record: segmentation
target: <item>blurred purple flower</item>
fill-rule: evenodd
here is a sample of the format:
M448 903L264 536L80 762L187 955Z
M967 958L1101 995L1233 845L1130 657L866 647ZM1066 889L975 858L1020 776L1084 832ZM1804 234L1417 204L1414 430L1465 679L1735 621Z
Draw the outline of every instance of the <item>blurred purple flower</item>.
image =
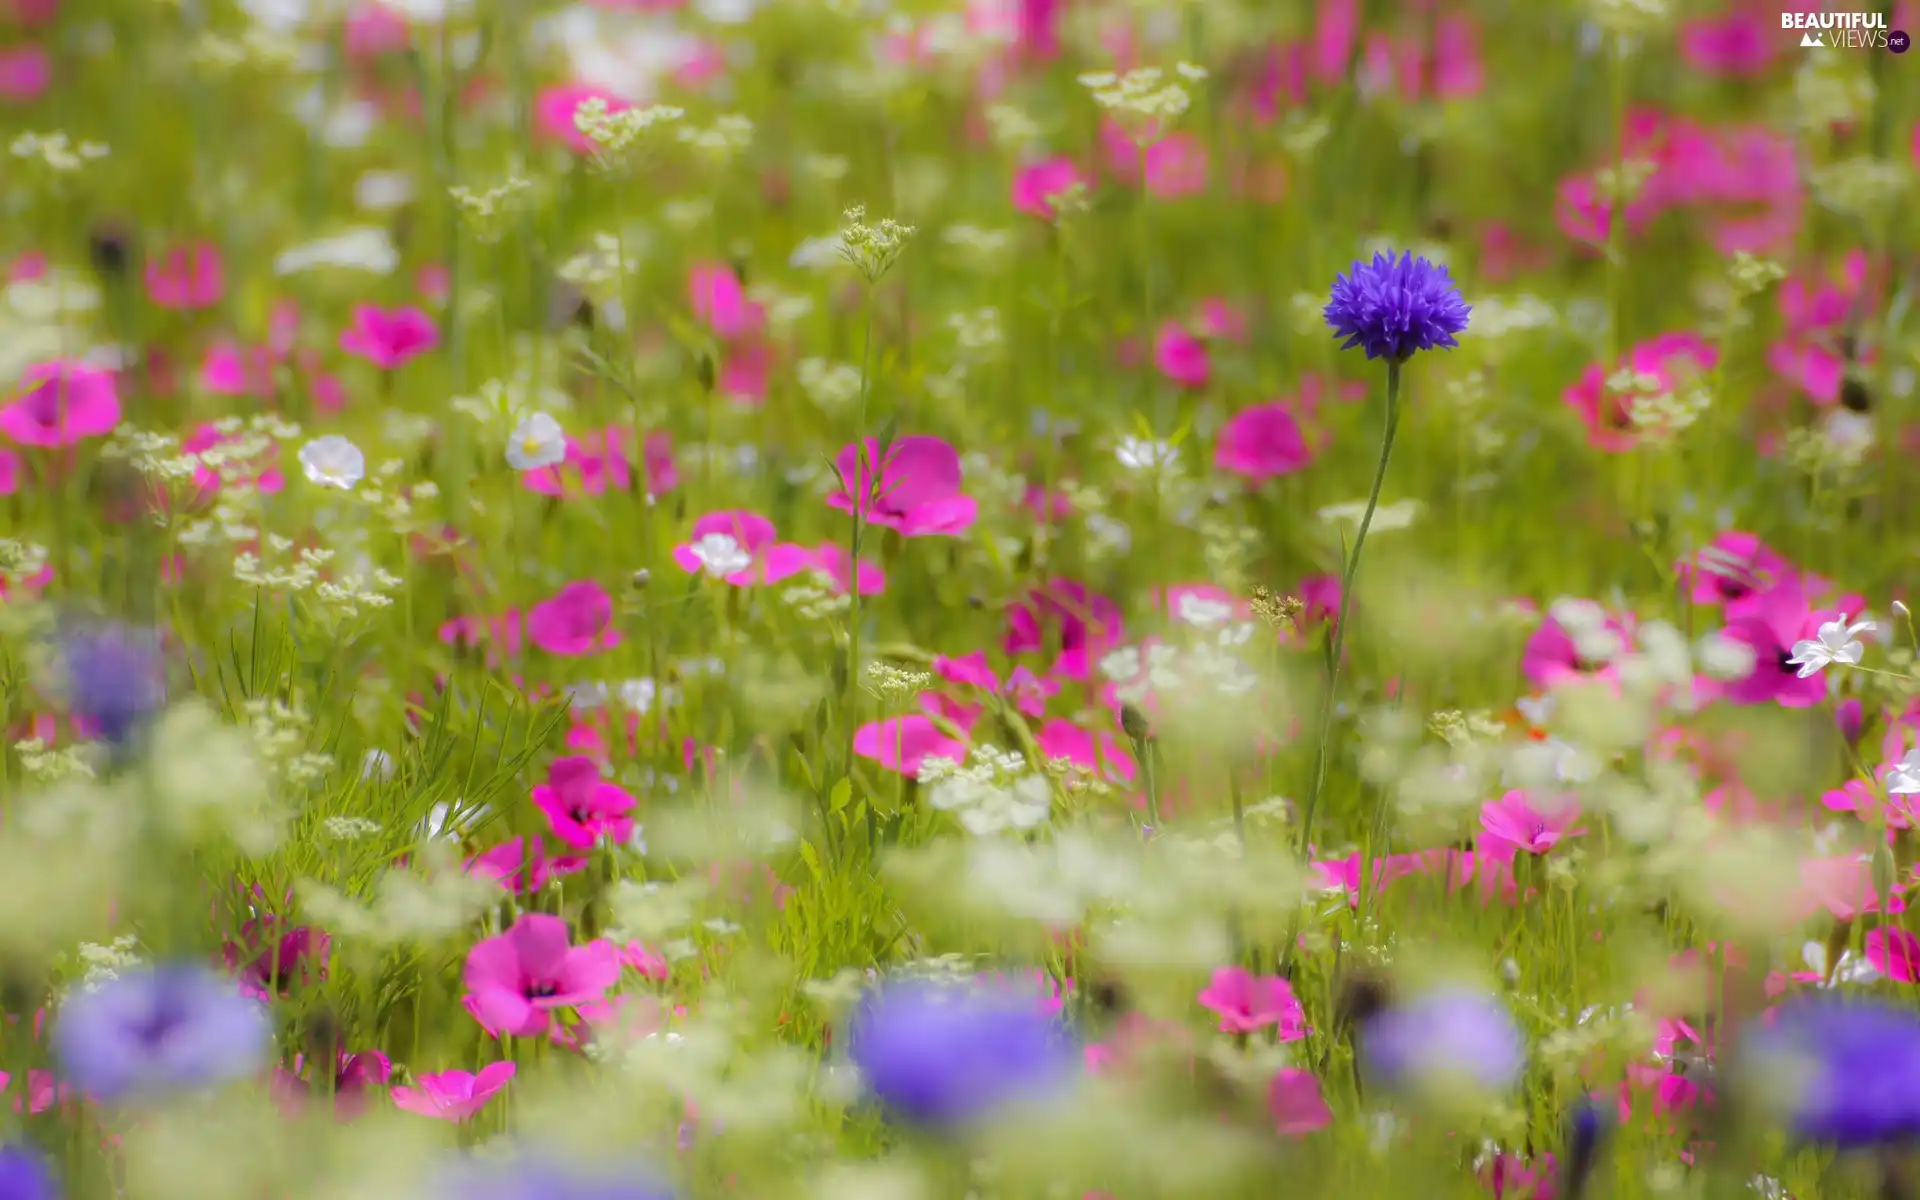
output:
M463 1162L445 1173L431 1194L437 1200L675 1200L676 1192L641 1164L618 1164L574 1165L544 1154L521 1154L507 1160L482 1163Z
M1788 1126L1799 1139L1847 1148L1902 1143L1920 1134L1920 1013L1883 1004L1819 997L1782 1006L1772 1023L1754 1030L1747 1045L1747 1067L1757 1075L1764 1094L1782 1105Z
M133 1099L165 1091L201 1087L254 1072L263 1065L271 1034L263 1005L238 994L230 980L198 966L174 964L130 972L72 996L60 1010L52 1042L66 1080L103 1103Z
M919 982L885 984L862 999L847 1029L850 1056L872 1095L892 1114L914 1124L939 1127L969 1122L1010 1101L1041 1092L1064 1081L1077 1064L1077 1056L1059 1023L1049 1017L1039 998L998 988L987 990Z
M55 1200L58 1194L52 1175L41 1156L29 1148L19 1145L0 1146L0 1200Z
M90 724L106 742L117 746L123 744L161 704L166 690L159 638L154 632L111 622L72 625L61 637L60 646L70 710Z
M1342 348L1362 347L1368 359L1383 358L1402 363L1419 350L1456 347L1455 336L1467 328L1470 311L1446 268L1409 252L1402 254L1376 253L1371 263L1354 262L1349 274L1337 276L1323 316L1338 336L1347 338Z
M1359 1048L1363 1064L1370 1077L1387 1090L1417 1088L1421 1083L1449 1078L1466 1080L1490 1092L1504 1091L1517 1081L1524 1063L1524 1041L1506 1011L1491 996L1459 987L1444 987L1411 998L1372 1017L1363 1028Z

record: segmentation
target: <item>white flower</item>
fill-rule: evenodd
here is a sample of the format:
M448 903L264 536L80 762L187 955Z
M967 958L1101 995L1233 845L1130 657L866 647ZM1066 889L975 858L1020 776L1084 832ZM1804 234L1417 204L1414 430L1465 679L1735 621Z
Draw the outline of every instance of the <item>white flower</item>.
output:
M1798 678L1807 678L1835 661L1858 666L1864 650L1855 635L1875 632L1877 626L1869 620L1847 625L1847 615L1842 613L1838 619L1819 625L1817 640L1802 640L1795 643L1788 665L1799 666Z
M1149 470L1164 469L1175 465L1178 460L1178 449L1166 441L1128 436L1121 439L1116 446L1116 456L1122 465L1133 470Z
M347 490L352 489L366 474L366 461L363 452L349 440L338 435L327 435L305 444L298 456L307 479L315 484Z
M1886 782L1887 791L1891 795L1905 795L1920 794L1920 749L1910 751L1897 763L1891 767Z
M734 537L723 533L708 533L690 546L689 552L699 562L706 573L718 578L726 578L747 570L752 564L752 558Z
M518 471L530 471L552 466L564 460L566 452L565 436L558 422L547 413L535 413L521 420L516 426L509 440L506 455L509 465Z
M362 270L381 275L390 274L399 264L399 254L386 230L378 227L359 227L330 238L308 243L286 250L274 260L275 275L285 276L319 268Z
M1188 593L1181 596L1177 605L1177 616L1187 623L1205 629L1219 625L1230 619L1234 611L1231 603Z

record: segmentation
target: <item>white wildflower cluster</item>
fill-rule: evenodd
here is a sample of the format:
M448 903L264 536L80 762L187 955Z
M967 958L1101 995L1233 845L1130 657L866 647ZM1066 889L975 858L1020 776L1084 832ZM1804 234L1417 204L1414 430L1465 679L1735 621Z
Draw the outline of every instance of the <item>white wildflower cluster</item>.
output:
M723 162L746 150L752 143L755 131L753 120L741 114L727 114L716 118L712 125L702 128L682 127L677 135L680 142L718 162Z
M1836 211L1868 220L1878 220L1911 185L1912 170L1905 165L1891 160L1859 155L1822 166L1811 172L1810 180L1815 194L1822 204Z
M960 356L964 359L977 362L992 360L1004 345L1004 330L998 308L988 307L970 312L950 314L946 320L947 327L953 332Z
M79 992L90 992L102 984L119 978L122 973L141 966L144 960L138 951L138 939L133 935L123 935L106 944L84 942L76 948L76 956L81 973L73 988Z
M638 941L657 946L669 961L679 961L697 954L697 946L686 936L699 922L711 890L706 880L690 877L668 883L624 881L615 885L608 897L614 925L608 935L618 942Z
M298 700L287 702L255 698L247 702L244 708L254 751L271 772L290 785L305 786L323 780L335 766L332 755L305 749L312 720Z
M1123 703L1141 705L1154 698L1244 697L1258 686L1259 678L1241 656L1257 629L1255 622L1239 618L1230 606L1191 595L1181 597L1175 616L1189 631L1183 643L1164 641L1118 648L1101 657L1100 672L1115 685L1115 696Z
M332 580L322 580L315 585L314 594L338 619L360 616L364 611L381 609L393 605L392 594L404 586L404 580L375 565L367 574L349 573Z
M276 775L286 778L288 767L298 760L297 751L270 737L262 737L264 718L254 714L275 708L269 701L252 701L246 706L254 727L244 730L230 726L197 697L169 708L154 727L149 780L158 815L174 836L193 841L214 836L233 842L243 853L257 858L273 852L282 843L287 813L276 800L272 784Z
M1782 455L1790 465L1810 476L1829 478L1843 477L1861 467L1873 440L1873 426L1870 416L1840 410L1820 425L1799 427L1786 431Z
M1023 109L1011 104L997 103L988 106L985 113L993 140L998 147L1018 153L1032 147L1042 139L1043 131L1038 123Z
M604 303L616 297L624 279L634 266L634 259L623 237L608 231L594 234L592 247L574 255L560 265L556 273L561 280L574 286L598 303Z
M834 581L823 573L813 572L804 581L792 583L780 592L782 602L792 607L799 616L808 621L829 621L850 611L852 601L851 596L839 590Z
M796 365L796 377L803 391L819 407L830 412L848 408L858 399L862 386L862 375L859 368L850 364L833 362L817 357L807 357Z
M884 662L875 661L867 664L866 673L867 677L866 688L870 693L884 700L903 700L910 699L932 684L933 677L931 673L900 668Z
M22 539L12 538L0 538L0 579L12 583L18 583L33 578L46 568L49 551L43 546Z
M1658 375L1623 369L1607 378L1606 389L1610 397L1625 403L1629 421L1638 432L1649 436L1654 444L1677 435L1693 425L1711 404L1712 393L1701 381L1693 380L1678 388L1671 387Z
M271 72L284 71L294 66L300 57L298 44L274 31L254 25L237 38L213 32L201 33L190 49L190 60L198 67L211 74L229 74L249 69Z
M1538 296L1529 293L1510 298L1490 297L1475 301L1472 310L1476 339L1502 339L1514 334L1553 328L1559 323L1559 315L1551 304Z
M1786 277L1786 269L1778 262L1768 259L1762 259L1743 251L1737 251L1727 274L1738 295L1742 297L1758 294Z
M114 430L100 450L102 460L125 462L149 481L170 492L184 487L193 481L200 467L200 457L181 451L178 437L144 430L124 424Z
M11 152L14 157L43 167L57 177L78 173L86 164L108 157L109 149L105 144L89 141L73 142L66 133L57 131L48 133L23 132L11 143Z
M1115 442L1114 453L1119 463L1128 470L1144 474L1164 476L1178 474L1181 464L1179 447L1168 440L1137 435L1124 435Z
M519 176L509 176L502 182L480 191L457 184L448 191L462 218L479 239L486 242L497 241L506 231L511 219L519 214L533 185L531 181Z
M627 108L612 113L604 99L593 97L584 101L574 110L573 119L574 127L595 145L594 167L602 171L613 171L630 164L635 149L645 145L643 140L657 127L677 122L684 116L684 111L676 107L661 105Z
M959 252L963 263L981 266L991 266L1004 259L1014 242L1009 230L997 228L986 228L966 223L956 223L945 228L940 235L942 243Z
M383 827L377 822L363 818L337 815L325 819L322 823L322 831L328 839L340 842L358 841L378 835Z
M1141 67L1119 75L1109 72L1096 72L1080 75L1077 80L1091 92L1095 103L1112 114L1136 140L1143 140L1152 133L1162 132L1191 106L1191 95L1181 82L1166 80L1163 70L1153 67ZM1183 80L1197 82L1208 77L1204 68L1183 62L1174 69Z
M452 398L451 407L484 426L503 431L510 430L535 412L543 410L564 412L571 404L565 393L550 387L536 388L528 379L495 379L486 380L474 394Z
M289 592L307 591L320 581L322 570L334 555L334 551L318 548L301 548L294 554L294 542L279 535L269 534L261 541L265 556L249 552L238 554L232 563L235 580L252 587ZM195 544L201 539L198 529L189 529L196 535L190 539L185 532L180 537L184 543Z
M1589 0L1589 11L1596 25L1619 38L1640 38L1653 35L1665 27L1671 20L1672 8L1668 0Z
M1411 527L1425 510L1422 502L1412 499L1377 504L1370 527L1370 535ZM1365 515L1366 503L1359 500L1322 507L1316 511L1317 519L1330 525L1358 525Z
M97 775L82 744L53 750L40 738L28 738L15 743L13 747L26 777L38 783L49 784L68 780L91 779Z
M1859 123L1871 112L1876 101L1877 89L1866 67L1866 60L1859 56L1839 54L1809 54L1802 57L1794 82L1795 114L1802 128L1812 133L1822 133L1834 126Z
M927 792L928 803L937 810L953 813L967 831L980 838L1007 832L1033 830L1048 821L1054 791L1048 776L1034 772L1023 755L988 746L976 746L964 766L942 758L923 759L919 777Z
M375 884L370 902L364 905L325 885L303 880L295 889L305 915L334 935L381 945L430 945L461 936L497 903L500 888L495 880L463 870L457 844L431 840L420 847L413 866L386 870Z
M770 283L761 282L746 288L746 297L764 312L767 325L773 330L788 330L815 311L815 301L812 296L787 292Z
M889 271L904 251L906 243L917 231L915 226L903 224L891 218L880 219L877 224L868 225L865 206L857 205L846 209L843 215L846 223L839 235L840 256L862 274L870 284L875 283Z
M1428 730L1447 745L1457 749L1473 743L1501 739L1507 734L1507 727L1490 713L1480 710L1465 712L1458 710L1443 710L1433 713L1428 720Z
M1595 175L1595 188L1600 197L1623 205L1632 203L1640 197L1658 169L1658 164L1646 159L1630 158L1601 168Z

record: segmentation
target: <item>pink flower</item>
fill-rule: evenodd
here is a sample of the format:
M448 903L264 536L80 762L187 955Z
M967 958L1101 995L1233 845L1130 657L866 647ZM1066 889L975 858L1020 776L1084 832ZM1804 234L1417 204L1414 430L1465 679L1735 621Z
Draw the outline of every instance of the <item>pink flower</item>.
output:
M1312 455L1299 426L1286 401L1274 401L1242 410L1229 420L1219 431L1216 438L1215 467L1254 481L1295 473L1309 464Z
M1086 188L1091 184L1072 158L1056 157L1043 160L1024 167L1015 175L1012 188L1012 203L1017 210L1042 219L1051 220L1057 216L1056 201L1075 186Z
M251 490L264 494L276 494L284 489L285 477L273 463L277 456L277 447L268 446L260 462L226 462L220 471L204 464L196 468L194 479L196 487L203 493L213 493L229 482L241 491ZM180 444L183 453L198 455L241 440L239 435L223 435L213 423L201 426Z
M810 568L813 554L799 545L778 542L775 527L769 519L747 510L726 510L705 515L694 522L689 540L673 549L674 562L690 574L707 574L739 588L777 583Z
M1161 327L1154 340L1153 355L1155 368L1169 380L1183 387L1198 388L1206 385L1210 372L1209 355L1204 344L1177 321L1167 321Z
M147 264L145 277L149 298L159 307L172 310L193 310L211 307L219 302L226 290L222 261L218 248L210 242L199 242L191 245L173 248Z
M322 1095L331 1090L336 1119L344 1121L356 1118L366 1111L369 1094L373 1089L386 1084L391 1074L391 1062L380 1050L351 1053L340 1051L333 1075L326 1089L318 1089ZM316 1092L316 1086L306 1078L308 1065L304 1056L296 1056L292 1070L276 1067L269 1089L283 1112L295 1117Z
M109 433L119 424L121 411L113 374L76 361L62 360L31 365L21 379L27 387L20 397L0 410L0 432L19 445L46 448L62 447Z
M1721 638L1747 646L1755 658L1748 675L1725 686L1723 696L1737 704L1763 704L1771 701L1790 708L1812 707L1826 698L1829 682L1826 676L1817 673L1801 678L1798 666L1790 663L1795 642L1817 636L1818 626L1834 614L1813 612L1799 581L1787 581L1728 606L1727 624L1720 632Z
M704 263L692 267L689 277L690 302L694 313L722 341L734 341L764 329L765 312L762 306L749 300L733 268L724 264Z
M632 836L634 823L629 814L637 801L619 785L603 780L597 765L591 758L575 756L557 759L549 766L547 782L532 788L532 803L548 816L555 838L576 849L588 849L601 839L623 844Z
M1030 592L1026 599L1010 604L1006 610L1007 629L1001 645L1006 654L1033 652L1057 643L1061 651L1050 673L1080 680L1088 678L1095 660L1117 647L1126 637L1120 607L1111 598L1094 593L1084 584L1072 579L1057 579Z
M623 966L635 971L646 979L658 982L667 980L671 973L670 965L664 956L636 940L620 948L619 953Z
M330 936L304 925L282 930L280 918L270 915L249 919L241 927L236 938L227 940L221 952L225 966L239 975L242 993L263 1000L289 995L296 983L304 984L316 979L325 980L330 952Z
M18 490L22 474L21 460L18 455L0 447L0 496L11 495Z
M810 564L812 569L825 575L832 583L837 593L843 595L848 594L852 579L849 564L850 555L846 547L837 542L823 542L811 551ZM858 566L858 585L860 594L864 596L882 594L886 586L886 575L878 565L863 557Z
M890 443L875 481L874 464L880 453L876 438L846 446L834 460L843 488L827 497L829 506L852 513L858 496L860 515L870 523L895 530L906 537L937 535L958 536L971 528L977 516L977 501L961 492L962 471L958 452L942 438L924 435L907 435Z
M566 855L549 858L542 840L537 837L515 837L477 855L466 863L467 874L494 880L515 894L526 895L541 891L552 876L572 874L584 868L589 861L586 856Z
M35 45L23 45L0 52L0 98L14 102L27 102L37 99L50 84L52 75L50 60L45 50Z
M1888 978L1905 983L1920 982L1920 937L1901 929L1883 926L1867 932L1864 938L1864 949L1866 960Z
M1277 1132L1283 1136L1299 1136L1327 1127L1332 1121L1331 1110L1326 1103L1317 1079L1310 1071L1299 1068L1281 1068L1268 1087L1267 1105Z
M1522 654L1522 670L1526 679L1536 687L1546 689L1571 679L1594 678L1612 678L1615 674L1612 663L1632 645L1632 629L1625 619L1602 615L1597 626L1581 632L1576 638L1551 611L1528 640Z
M599 999L619 978L621 966L614 944L602 939L573 947L565 920L546 914L523 914L505 934L481 940L469 951L463 975L475 1015L482 1025L510 1036L539 1036L548 1030L551 1010Z
M1636 446L1640 436L1632 415L1632 392L1614 390L1608 381L1618 372L1592 363L1578 382L1564 392L1564 402L1577 412L1587 426L1589 443L1597 449L1612 452L1628 451ZM1718 357L1714 347L1694 334L1676 332L1661 335L1631 348L1622 367L1657 381L1663 392L1672 393L1696 374L1713 369Z
M368 61L383 54L406 50L409 42L409 29L405 18L380 3L366 3L358 7L346 17L344 32L345 49L349 57L357 61Z
M344 352L366 359L383 370L394 370L409 360L435 348L439 341L438 330L430 316L417 307L405 306L389 311L370 305L360 305L354 309L350 326L341 334L340 345Z
M1786 558L1764 544L1757 535L1740 531L1727 531L1720 534L1689 560L1676 564L1680 578L1691 581L1691 598L1694 604L1724 605L1745 599L1757 591L1765 590L1792 573L1792 567Z
M1911 829L1918 823L1914 809L1915 795L1888 793L1886 783L1893 770L1913 747L1914 730L1897 723L1887 729L1882 740L1880 765L1875 768L1871 780L1852 779L1822 795L1821 803L1830 810L1855 812L1864 820L1884 822L1889 831Z
M1035 736L1036 744L1048 759L1066 759L1076 767L1107 783L1131 783L1137 775L1137 765L1133 756L1119 739L1110 733L1096 733L1065 719L1055 718L1044 723Z
M559 141L578 154L591 156L597 147L575 124L575 112L586 100L597 99L604 101L609 114L625 111L633 107L629 101L603 89L577 83L546 88L539 92L535 102L535 122L540 132Z
M476 1115L491 1097L504 1088L517 1072L515 1062L504 1061L490 1064L476 1074L458 1070L416 1075L414 1087L398 1086L391 1089L391 1097L396 1107L422 1116L462 1123Z
M866 724L856 731L853 741L854 753L910 778L917 778L922 763L930 756L957 762L964 761L968 751L968 745L945 735L930 717L909 715Z
M1215 970L1209 984L1197 996L1199 1004L1220 1016L1219 1032L1249 1034L1270 1025L1277 1027L1277 1037L1281 1042L1298 1040L1306 1036L1304 1012L1290 984L1280 976L1256 976L1240 966L1224 966Z
M533 606L527 614L527 635L536 647L563 658L588 656L621 644L620 633L613 627L614 609L612 597L597 582L577 581L564 586L552 597Z
M1849 856L1832 856L1803 859L1799 867L1800 887L1793 896L1802 918L1813 916L1824 911L1839 921L1850 921L1864 914L1882 910L1880 895L1872 880L1870 866L1864 858ZM1902 913L1907 905L1896 890L1886 911L1892 914Z
M1842 280L1837 286L1824 278L1795 276L1782 282L1777 296L1784 325L1783 336L1769 347L1766 356L1767 365L1776 374L1795 385L1817 404L1829 405L1838 401L1847 363L1838 341L1857 317L1863 314L1870 265L1864 253L1855 250L1846 257Z
M1517 789L1506 792L1500 799L1487 802L1482 808L1481 823L1484 830L1508 848L1509 857L1514 849L1536 855L1546 854L1562 838L1577 836L1585 832L1584 828L1574 826L1580 815L1578 806L1570 802L1560 806L1537 807L1530 802L1526 792Z
M1736 9L1716 16L1690 19L1681 24L1680 43L1682 55L1690 65L1706 74L1730 77L1747 77L1764 74L1774 59L1780 42L1777 33L1757 11Z

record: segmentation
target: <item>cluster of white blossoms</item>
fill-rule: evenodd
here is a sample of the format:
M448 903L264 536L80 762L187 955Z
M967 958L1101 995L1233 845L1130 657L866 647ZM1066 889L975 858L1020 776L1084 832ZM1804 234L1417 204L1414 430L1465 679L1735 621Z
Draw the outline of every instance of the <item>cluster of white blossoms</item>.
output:
M1183 644L1162 642L1120 647L1103 656L1099 663L1102 674L1116 685L1116 697L1123 703L1141 705L1153 697L1212 695L1232 697L1248 695L1259 684L1258 676L1240 656L1256 630L1255 622L1240 619L1232 606L1208 598L1188 595L1177 601L1175 616L1198 635Z
M1026 831L1045 824L1051 811L1052 785L1046 775L1033 771L1023 756L990 746L974 747L965 766L934 756L922 761L918 779L928 790L928 803L937 810L953 813L968 832L982 838L1012 830Z

